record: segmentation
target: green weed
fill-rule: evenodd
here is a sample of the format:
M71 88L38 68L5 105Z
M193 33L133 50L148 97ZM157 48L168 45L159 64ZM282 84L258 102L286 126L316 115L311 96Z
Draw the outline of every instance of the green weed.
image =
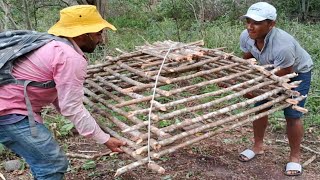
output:
M169 120L162 120L158 122L158 126L161 128L168 126L173 124L173 122Z
M0 143L0 154L4 153L5 151L5 146L4 145Z
M88 160L80 167L85 170L94 169L96 168L96 164L94 160Z
M51 109L44 109L41 114L44 119L45 119L44 123L46 127L52 131L58 138L65 137L69 135L73 135L71 130L75 127L74 126L73 123L63 116L59 114L55 114L57 113Z
M137 115L136 116L136 117L143 121L147 121L148 120L148 116L147 115L139 114Z
M165 85L158 88L164 90L169 91L174 88L175 85L173 84L169 84Z
M168 97L162 96L155 99L155 100L161 103L162 104L164 104L172 101L172 97Z

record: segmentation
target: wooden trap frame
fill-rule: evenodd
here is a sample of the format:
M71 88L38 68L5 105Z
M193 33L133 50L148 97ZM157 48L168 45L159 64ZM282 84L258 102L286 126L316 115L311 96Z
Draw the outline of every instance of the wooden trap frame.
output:
M166 155L186 146L217 134L240 126L290 106L302 112L307 112L307 110L297 106L298 102L305 98L291 89L297 86L300 82L289 82L289 78L296 77L295 73L280 77L273 74L278 70L267 66L257 66L253 60L246 60L224 52L220 49L210 49L202 47L203 41L186 44L172 41L164 41L137 47L137 51L123 54L115 58L109 58L106 63L89 66L84 90L85 94L84 103L89 106L93 113L98 115L105 120L99 123L102 129L113 136L127 143L123 148L124 152L130 155L136 161L118 169L115 177L131 169L147 163L149 168L160 173L164 172L164 168L158 165L154 161L162 156ZM255 97L250 99L242 97L249 92L254 92ZM263 100L268 100L265 104L256 107L252 105Z

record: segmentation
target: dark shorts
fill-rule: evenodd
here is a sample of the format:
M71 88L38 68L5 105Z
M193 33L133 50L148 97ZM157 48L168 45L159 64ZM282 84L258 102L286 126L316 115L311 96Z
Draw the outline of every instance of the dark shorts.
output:
M295 77L291 79L291 82L295 81L299 81L302 80L302 81L298 87L293 89L293 90L297 91L302 95L307 95L309 91L311 83L311 71L310 71L306 73L299 73L298 76ZM303 114L302 113L291 108L291 106L289 107L284 109L284 115L286 118L290 118L294 119L301 118ZM306 100L306 98L298 103L298 106L303 107L304 107ZM258 102L254 105L257 106L261 105L267 102L267 100L263 100L263 101Z

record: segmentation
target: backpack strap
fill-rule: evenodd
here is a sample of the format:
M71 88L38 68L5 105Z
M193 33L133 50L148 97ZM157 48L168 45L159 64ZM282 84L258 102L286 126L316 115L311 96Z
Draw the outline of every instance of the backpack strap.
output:
M27 88L28 84L29 84L33 81L26 80L24 83L24 92L25 100L28 112L28 117L30 128L31 134L33 137L37 137L37 130L35 120L33 113L32 106L29 98L27 92Z
M56 84L54 84L56 83L52 80L44 82L39 82L33 81L29 82L28 85L29 86L37 87L46 89L50 88L54 88ZM25 85L25 81L28 81L26 80L18 80L16 78L14 84Z
M27 80L16 80L16 84L19 84L24 86L24 95L27 109L28 113L28 117L30 128L31 134L33 137L37 137L37 131L35 119L33 113L32 105L31 104L30 100L28 96L27 90L27 86L30 86L44 88L51 88L55 87L55 83L52 79L52 81L43 82L38 82Z

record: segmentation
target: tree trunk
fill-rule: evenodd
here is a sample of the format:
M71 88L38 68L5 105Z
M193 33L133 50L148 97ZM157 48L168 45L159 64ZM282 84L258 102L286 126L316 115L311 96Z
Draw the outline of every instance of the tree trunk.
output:
M300 2L301 6L301 12L300 10L301 16L301 20L304 21L307 19L307 8L308 0L300 0L301 4Z
M69 6L71 6L80 4L82 3L78 3L77 0L61 0Z
M28 30L32 30L32 26L29 15L29 9L27 0L23 0L23 2L25 13L25 19L27 27Z
M13 19L10 13L10 7L6 1L5 0L1 0L3 1L0 1L0 7L1 9L4 13L4 22L3 20L4 24L3 23L4 30L10 29L9 28L9 23L10 21L13 27L13 29L18 29L18 27L14 20Z
M4 30L4 25L5 23L3 19L1 17L0 22L0 32L3 32Z
M86 0L88 4L95 5L97 8L99 12L103 19L106 19L107 15L106 10L108 1L106 0ZM108 41L107 31L106 33L106 31L103 31L102 36L103 41L102 43L105 47ZM106 49L104 52L104 56L108 55L107 54Z
M87 0L87 3L93 5L95 5L100 13L103 19L106 19L107 15L106 14L107 0ZM103 44L106 44L108 41L108 37L106 31L103 31L103 35L102 33L103 39Z

